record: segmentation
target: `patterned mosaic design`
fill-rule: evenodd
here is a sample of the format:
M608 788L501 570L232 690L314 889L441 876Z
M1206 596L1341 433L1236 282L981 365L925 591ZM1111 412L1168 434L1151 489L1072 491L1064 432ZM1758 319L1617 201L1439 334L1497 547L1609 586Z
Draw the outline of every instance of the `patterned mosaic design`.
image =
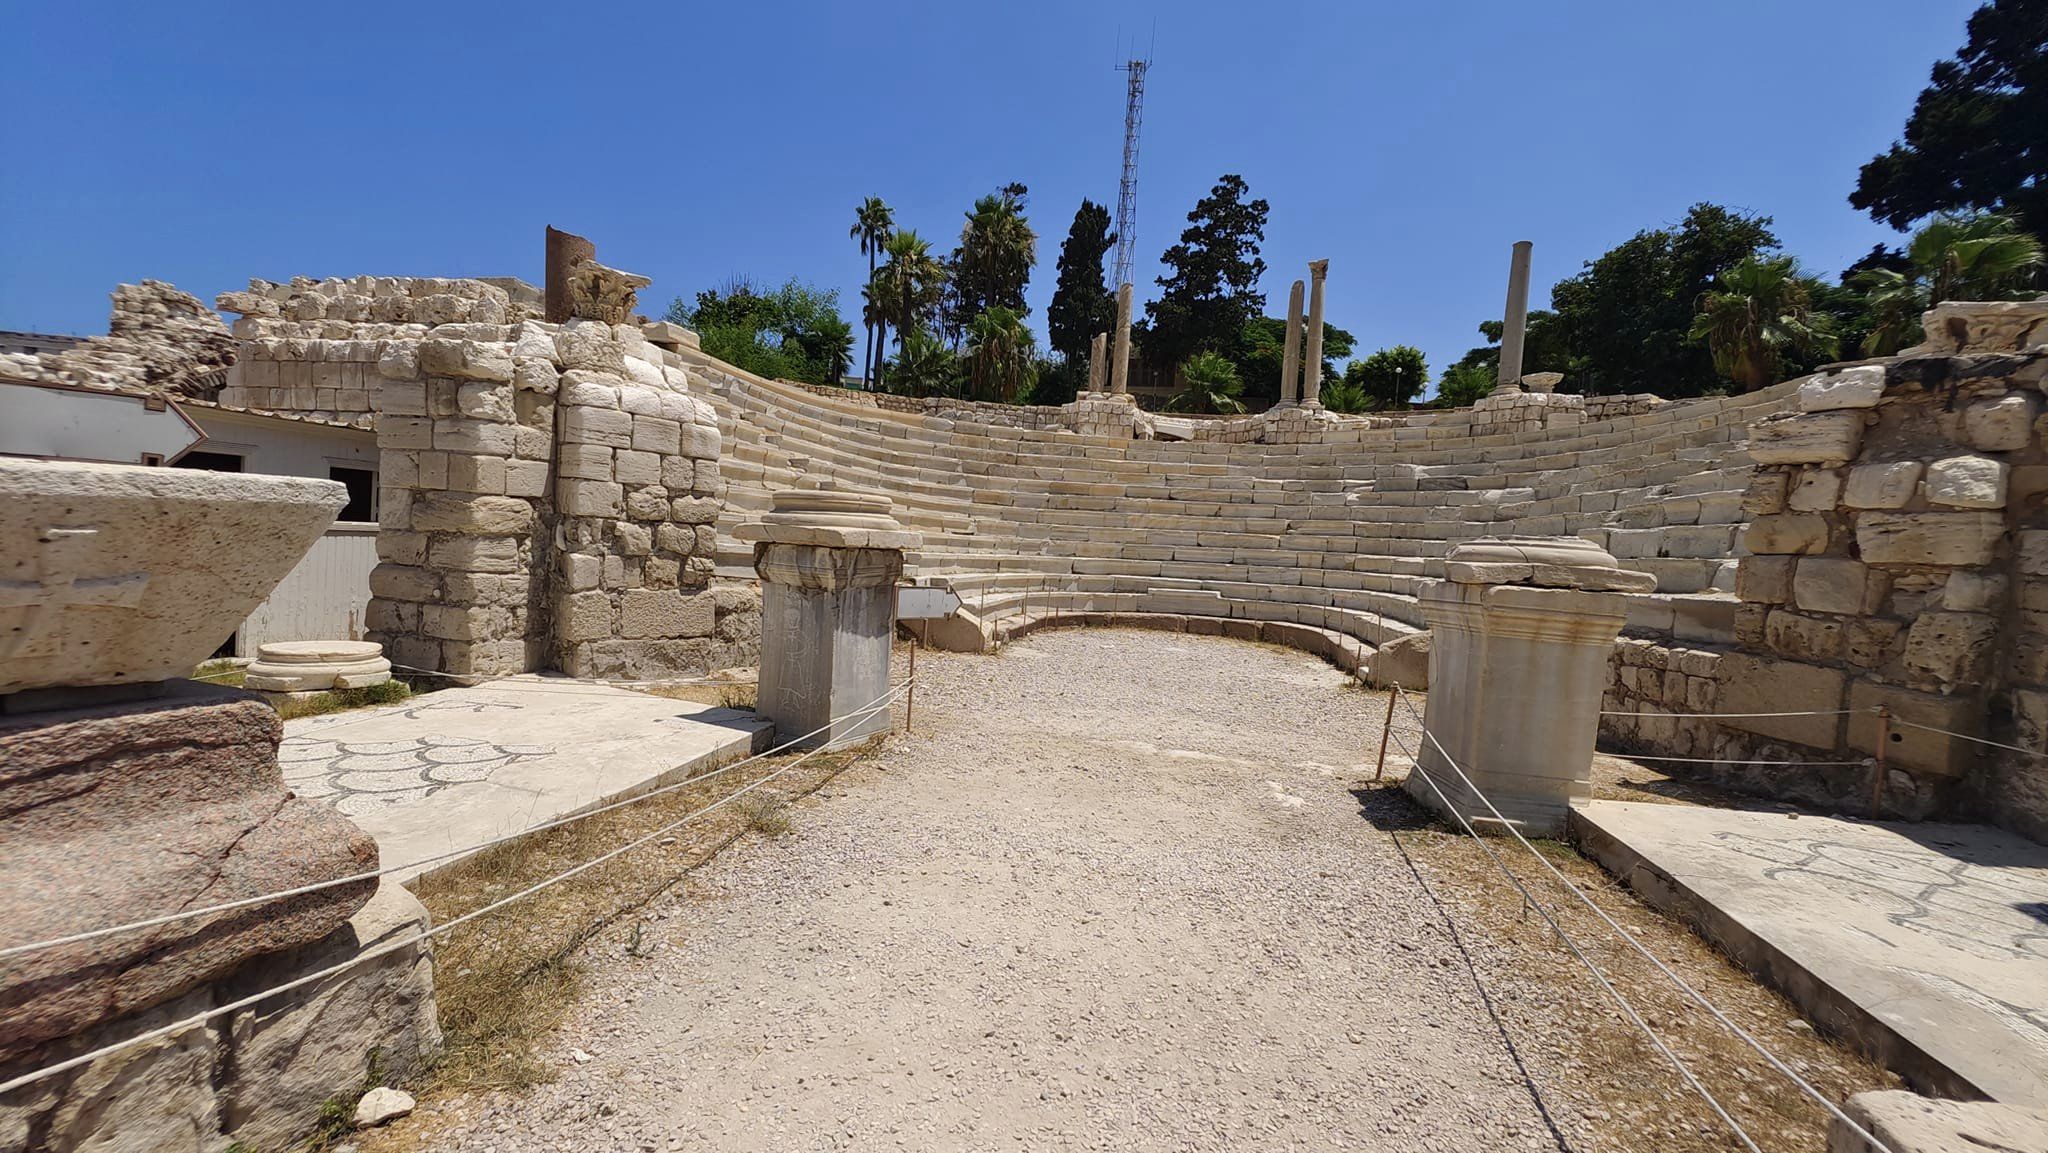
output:
M499 744L478 738L430 735L402 740L352 742L341 738L337 724L334 739L313 735L286 738L279 749L279 760L287 783L302 797L329 803L347 815L360 816L381 808L418 802L450 787L489 781L494 773L520 761L553 754L552 746L529 744ZM477 702L427 703L403 711L409 719L423 719L421 714L450 709L476 713L518 710L518 705Z

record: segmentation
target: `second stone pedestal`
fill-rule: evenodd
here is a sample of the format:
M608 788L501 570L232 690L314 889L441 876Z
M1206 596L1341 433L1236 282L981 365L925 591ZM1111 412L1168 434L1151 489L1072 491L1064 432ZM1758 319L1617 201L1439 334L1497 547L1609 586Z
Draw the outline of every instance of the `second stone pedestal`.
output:
M857 716L889 692L889 661L895 626L895 588L904 568L904 549L921 544L921 537L894 521L887 496L839 489L828 481L775 494L773 510L745 530L756 542L755 569L762 582L762 651L757 710L775 723L778 742L799 738L796 748L836 747L889 730L893 716L887 705Z
M1611 554L1577 538L1512 538L1478 540L1451 550L1445 580L1422 585L1417 598L1432 633L1425 737L1406 790L1439 812L1449 805L1482 832L1502 833L1493 808L1527 835L1561 834L1570 802L1590 795L1590 767L1612 645L1627 617L1628 599L1619 593L1651 591L1653 577L1620 569ZM1451 766L1451 761L1492 804L1490 810Z

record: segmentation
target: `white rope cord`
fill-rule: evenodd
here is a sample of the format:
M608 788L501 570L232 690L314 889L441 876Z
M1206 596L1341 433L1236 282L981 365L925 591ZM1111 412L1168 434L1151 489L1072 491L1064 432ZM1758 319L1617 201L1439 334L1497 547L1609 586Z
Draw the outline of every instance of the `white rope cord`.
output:
M1601 710L1599 716L1632 717L1665 717L1683 719L1729 719L1845 715L1861 711L1857 709L1837 709L1833 710L1807 710L1772 712L1723 713L1686 713Z
M268 903L361 882L475 853L495 846L577 822L699 784L777 754L844 721L873 714L893 705L894 698L909 685L908 679L868 705L832 719L817 728L763 752L680 781L486 841L396 865L283 890L30 943L0 948L0 959Z
M252 995L22 1075L0 1084L0 1096L125 1049L200 1025L211 1019L249 1007L275 996L327 978L382 955L422 943L462 925L560 883L667 834L688 821L723 806L792 771L824 749L810 749L789 764L751 784L606 853L543 880L513 894L410 937L373 948L337 964Z
M1396 738L1403 754L1410 758L1413 770L1436 795L1446 811L1450 813L1557 935L1567 948L1585 967L1602 987L1622 1008L1628 1018L1678 1071L1685 1082L1705 1100L1712 1110L1752 1153L1762 1153L1761 1149L1683 1060L1671 1049L1599 967L1574 941L1547 907L1535 897L1519 877L1479 834L1457 805L1450 802L1429 772L1422 767L1419 756Z
M1892 723L1940 734L1983 745L2019 753L2038 758L2048 757L2048 754L2014 745L1960 733L1935 726L1927 725L1903 719L1894 714L1891 718Z
M1464 784L1498 821L1558 882L1613 930L1620 939L1651 962L1662 974L1817 1103L1880 1153L1893 1153L1892 1149L1863 1127L1666 964L1543 856L1476 786L1423 723L1422 732ZM1395 686L1395 691L1412 717L1422 722L1406 692ZM1446 799L1445 806L1464 823L1462 815ZM1424 780L1435 790L1434 782L1425 771Z
M1781 765L1799 767L1840 767L1849 766L1868 767L1872 762L1870 758L1852 761L1799 761L1777 760L1749 760L1729 758L1695 758L1639 755L1631 753L1612 753L1602 751L1598 755L1633 761L1700 764L1763 765Z

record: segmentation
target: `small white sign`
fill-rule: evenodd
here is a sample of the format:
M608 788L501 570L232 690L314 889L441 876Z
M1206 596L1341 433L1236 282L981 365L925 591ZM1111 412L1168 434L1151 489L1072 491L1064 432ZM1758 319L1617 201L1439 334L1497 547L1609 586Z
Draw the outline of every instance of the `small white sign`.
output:
M941 619L951 615L963 606L959 596L948 589L925 586L899 586L897 590L896 616L901 620Z

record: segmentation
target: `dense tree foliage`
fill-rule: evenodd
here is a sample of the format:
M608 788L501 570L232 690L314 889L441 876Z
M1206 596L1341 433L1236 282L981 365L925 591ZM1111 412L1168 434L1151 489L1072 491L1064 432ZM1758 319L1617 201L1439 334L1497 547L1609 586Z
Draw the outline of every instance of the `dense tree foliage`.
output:
M1257 317L1245 322L1236 339L1222 351L1236 366L1244 386L1244 397L1254 407L1267 407L1278 399L1284 352L1286 323L1282 317ZM1352 355L1355 342L1354 334L1326 322L1324 326L1322 385L1327 388L1341 377L1335 365Z
M1405 344L1379 349L1364 359L1347 365L1344 376L1346 385L1359 391L1370 409L1380 411L1408 408L1426 387L1429 379L1425 357L1419 349Z
M2043 244L2009 217L1992 212L1958 216L1938 215L1912 236L1898 262L1857 270L1846 278L1860 294L1862 335L1857 347L1866 356L1889 355L1921 338L1920 315L1929 305L1952 299L2000 300L2031 295L2044 261Z
M1941 212L2006 209L2034 234L2048 234L2048 0L1991 0L1969 18L1965 45L1954 58L1938 61L1905 126L1904 139L1863 166L1849 203L1902 231L1924 217Z
M1468 363L1462 361L1447 368L1438 384L1435 403L1441 407L1456 408L1470 407L1491 393L1497 382L1497 364Z
M1029 394L1036 371L1035 335L1024 325L1021 314L1005 306L997 305L981 311L968 325L966 358L969 370L970 396L1013 404L1022 396Z
M1027 186L1014 182L992 194L980 197L966 214L959 245L952 254L945 321L949 334L964 334L977 316L992 308L1004 308L1022 317L1030 311L1023 298L1036 257L1036 236L1024 214Z
M667 312L667 319L697 330L704 351L759 376L815 383L836 383L850 364L853 339L851 328L839 314L837 290L820 290L792 278L776 289L764 290L742 277L698 293L693 304L675 298Z
M1225 174L1188 215L1189 226L1160 259L1167 272L1156 280L1162 296L1146 305L1147 321L1143 351L1147 363L1156 366L1180 365L1199 351L1221 351L1240 336L1248 322L1262 315L1266 299L1257 287L1267 267L1259 254L1270 206L1263 199L1247 200L1248 186L1239 175Z
M1048 345L1053 352L1069 361L1086 362L1094 335L1111 331L1115 317L1114 291L1108 284L1103 260L1116 241L1107 207L1083 198L1057 259L1057 282L1047 310Z
M1754 391L1783 379L1788 356L1833 356L1836 342L1830 317L1815 308L1817 281L1800 273L1792 257L1748 258L1720 274L1714 287L1702 295L1690 334L1694 342L1705 342L1717 371L1745 391Z

